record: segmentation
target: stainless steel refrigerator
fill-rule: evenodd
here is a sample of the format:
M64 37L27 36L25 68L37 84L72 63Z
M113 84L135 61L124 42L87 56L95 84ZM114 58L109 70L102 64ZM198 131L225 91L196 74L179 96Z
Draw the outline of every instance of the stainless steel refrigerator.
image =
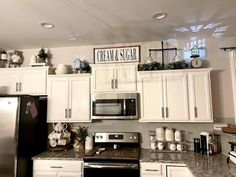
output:
M1 96L0 99L0 177L32 177L32 162L31 158L37 154L42 152L47 149L47 125L46 121L47 103L47 99L37 96L29 96L11 97Z

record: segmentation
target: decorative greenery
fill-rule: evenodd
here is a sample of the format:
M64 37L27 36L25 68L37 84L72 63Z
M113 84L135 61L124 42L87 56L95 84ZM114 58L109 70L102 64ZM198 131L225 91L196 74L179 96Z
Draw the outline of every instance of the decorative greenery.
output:
M188 67L188 64L184 61L178 61L170 63L167 65L168 70L169 69L184 69Z
M154 62L142 64L138 64L138 71L143 71L158 70L162 70L162 66L159 62L155 62L154 60Z
M86 127L79 126L77 130L76 135L77 138L80 143L84 143L86 138L87 135L88 137L88 128Z
M43 48L41 48L39 52L38 57L41 58L45 63L47 56L48 58L48 54L47 54L45 49Z
M88 73L89 73L91 72L91 68L88 61L84 60L81 62L81 68L80 69L85 72Z

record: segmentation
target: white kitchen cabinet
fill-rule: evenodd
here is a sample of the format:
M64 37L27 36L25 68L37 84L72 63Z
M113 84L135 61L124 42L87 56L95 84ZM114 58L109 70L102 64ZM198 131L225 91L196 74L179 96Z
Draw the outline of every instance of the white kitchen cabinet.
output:
M189 100L190 116L191 120L196 122L198 121L202 122L207 121L213 122L213 117L211 93L210 71L211 70L206 70L208 71L197 72L193 72L189 73L188 77L189 83Z
M24 68L4 68L0 69L0 94L10 94L8 95L15 94L22 94L41 95L45 95L47 92L47 83L48 67L26 67Z
M165 173L164 177L193 177L193 176L190 171L186 166L187 165L181 164L166 164L164 165L166 170Z
M171 164L166 163L152 162L140 162L140 176L143 177L193 177L192 173L190 171L186 166L185 164L169 163Z
M48 114L47 121L50 122L89 122L90 120L90 74L84 74L80 75L76 74L74 75L52 75L48 77Z
M111 64L100 64L92 65L92 91L136 91L136 81L137 65L132 63L133 64L129 64L125 63L127 64L115 64L117 65Z
M141 162L140 165L140 177L161 177L163 176L162 173L163 175L162 170L162 165L161 163L151 162Z
M187 77L187 73L169 73L154 71L147 71L145 72L139 72L138 77L138 90L140 94L141 108L141 117L140 122L170 121L189 121L188 102L188 96Z
M210 73L211 69L187 69L185 70L176 70L154 71L143 71L138 73L138 84L137 88L140 95L141 115L140 122L207 122L213 122L213 117L212 109L211 94Z
M33 177L82 177L83 175L83 162L78 160L33 160Z

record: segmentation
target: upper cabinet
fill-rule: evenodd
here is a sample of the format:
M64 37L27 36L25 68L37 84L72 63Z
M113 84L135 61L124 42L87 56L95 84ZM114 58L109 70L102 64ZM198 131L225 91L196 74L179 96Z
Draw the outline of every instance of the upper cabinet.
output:
M80 75L76 74L74 75L52 75L48 77L48 114L47 121L50 122L90 122L90 74L84 74Z
M210 77L210 69L192 69L190 70L183 70L151 71L144 71L138 73L138 91L140 94L141 115L140 122L169 122L187 122L191 121L208 122L213 122L212 115Z
M15 94L24 94L41 95L45 95L47 92L47 83L48 67L26 67L24 68L4 68L0 69L0 94L10 94L8 95Z
M127 64L115 64L117 65L111 64L102 64L92 65L92 91L136 91L136 83L137 67L134 63L129 64L125 63Z
M189 73L188 77L189 85L189 102L190 116L191 120L203 122L204 121L210 121L210 123L213 119L212 103L211 98L211 88L210 75L210 71L202 71L198 72L193 72Z
M187 78L187 73L162 73L154 71L149 72L143 72L139 73L138 78L138 91L140 92L141 112L141 117L140 121L146 122L165 121L189 121L188 104Z

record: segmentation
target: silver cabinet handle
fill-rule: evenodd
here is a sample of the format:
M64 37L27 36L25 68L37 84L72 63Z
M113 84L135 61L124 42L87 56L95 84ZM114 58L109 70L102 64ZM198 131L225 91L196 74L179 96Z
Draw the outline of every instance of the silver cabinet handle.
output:
M18 82L16 82L16 92L18 92Z
M65 109L65 118L67 118L67 109Z
M19 91L22 91L22 84L23 83L19 82Z
M197 112L197 107L195 105L194 110L194 114L196 119L198 117Z
M164 107L161 107L162 117L163 119L164 117Z
M154 171L158 172L160 170L154 169L145 169L145 171Z
M69 118L71 118L71 109L69 109Z
M50 168L58 168L56 169L60 168L64 168L61 166L50 166Z
M170 117L169 116L168 107L166 107L166 118Z
M113 90L114 86L114 79L111 79L111 87Z
M115 88L118 89L118 79L115 79Z

